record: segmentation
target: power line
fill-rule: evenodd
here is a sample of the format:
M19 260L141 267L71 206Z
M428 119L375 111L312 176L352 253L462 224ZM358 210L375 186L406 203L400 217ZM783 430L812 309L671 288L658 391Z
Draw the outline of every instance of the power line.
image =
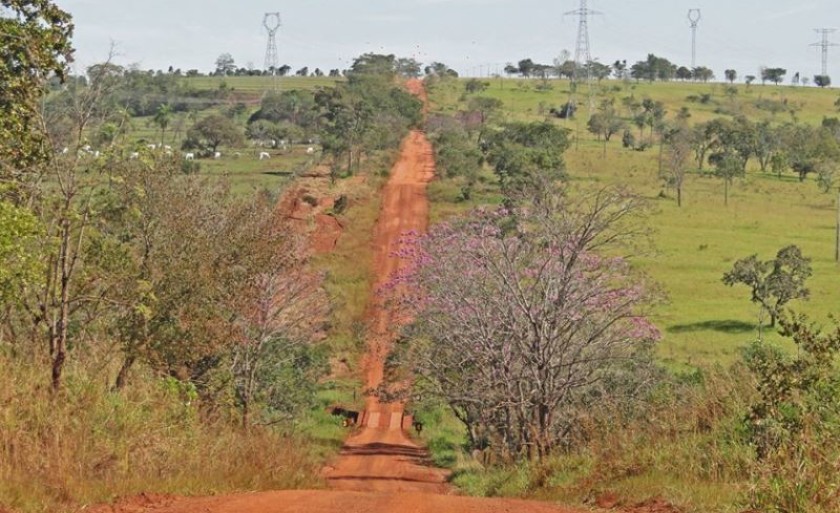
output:
M819 34L821 34L821 41L809 46L819 47L821 48L822 68L822 76L828 76L828 52L830 47L838 46L838 44L829 41L829 35L835 32L837 29L829 28L823 28L819 29L813 29Z
M692 54L691 63L692 71L696 66L696 48L697 38L696 40L698 26L701 19L701 9L689 9L688 14L688 18L692 32Z

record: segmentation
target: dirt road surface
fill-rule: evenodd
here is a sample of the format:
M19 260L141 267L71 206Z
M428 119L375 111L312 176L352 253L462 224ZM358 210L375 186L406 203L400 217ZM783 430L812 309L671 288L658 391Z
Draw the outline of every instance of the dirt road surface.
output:
M332 491L285 491L199 499L164 499L153 507L131 507L130 502L114 510L121 512L188 513L501 513L575 513L549 504L523 501L458 497L446 483L447 472L429 465L427 451L409 438L405 430L410 419L406 418L403 405L398 403L383 404L374 396L368 396L358 432L346 441L340 455L323 473ZM429 208L426 192L427 183L435 176L432 147L422 132L412 131L403 143L400 156L383 191L382 206L375 230L375 291L388 281L406 263L393 255L401 236L409 231L424 232L427 228ZM378 387L383 378L385 358L390 350L396 329L395 314L386 306L383 298L373 293L369 309L370 331L365 367L367 388ZM409 89L425 101L425 92L419 80L408 83Z

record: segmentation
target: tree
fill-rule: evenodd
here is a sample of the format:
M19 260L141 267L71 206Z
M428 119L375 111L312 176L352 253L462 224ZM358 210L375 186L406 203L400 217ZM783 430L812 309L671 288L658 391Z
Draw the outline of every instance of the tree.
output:
M215 64L216 64L215 75L228 76L234 74L236 69L236 65L234 59L231 54L227 53L223 53L217 58Z
M153 119L154 123L161 129L161 143L163 143L165 139L165 132L171 122L173 112L171 106L168 104L162 104L158 109Z
M483 150L488 162L492 165L500 180L502 191L508 204L514 204L524 200L532 200L546 192L545 185L566 177L563 155L570 145L568 131L548 122L535 122L533 123L511 123L504 125L500 131L487 135Z
M737 155L729 152L715 154L710 160L715 166L714 175L724 181L725 189L725 205L728 206L729 190L735 178L743 177L745 173L742 161Z
M684 66L680 66L675 72L675 78L679 80L691 80L693 77L692 71L688 68Z
M73 31L70 15L50 1L3 0L0 5L6 12L0 18L0 85L0 144L0 182L21 178L31 166L48 160L53 150L45 145L45 127L39 123L41 102L49 79L54 76L61 82L65 80L68 63L72 60L71 38Z
M737 78L737 71L733 69L727 69L726 71L725 69L725 74L726 80L730 82L730 84L734 83L734 82Z
M187 134L187 139L185 142L185 148L208 148L215 153L220 145L236 145L242 142L243 135L240 129L234 121L224 116L216 114L211 114L194 124Z
M464 86L467 93L481 93L489 87L489 83L474 78L467 81Z
M704 82L708 82L710 80L714 80L715 76L712 70L703 66L695 67L692 71L692 77L696 80Z
M813 81L814 79L814 84L821 88L829 87L831 84L831 80L830 76L826 75L815 75Z
M761 78L762 84L766 83L767 81L771 81L776 85L780 84L783 80L787 72L787 70L783 68L761 68Z
M412 58L400 58L396 60L395 67L396 73L404 77L413 78L419 77L421 74L421 64Z
M748 286L751 290L751 301L760 305L763 311L770 315L771 322L769 326L774 327L777 319L782 312L782 308L790 301L796 299L808 299L809 291L805 286L805 282L812 274L810 259L803 256L800 249L794 244L783 248L778 251L775 260L761 261L754 255L736 261L732 269L723 275L723 283L729 286L740 284Z
M531 77L537 65L532 59L529 58L518 61L518 71L523 77L527 78Z
M745 83L749 86L756 80L756 76L752 75L746 75L745 78Z
M626 123L618 114L612 102L604 99L597 112L593 113L588 122L588 130L592 133L603 139L604 144L603 149L603 155L606 156L607 145L613 135L620 132L625 129Z
M674 189L677 194L677 203L678 207L682 207L682 193L689 162L692 151L692 132L686 123L682 123L675 128L667 132L664 139L667 144L667 151L665 164L660 172L660 175L666 186Z
M575 403L584 411L602 379L607 380L620 361L634 362L642 380L644 349L659 337L657 329L642 315L649 296L625 259L603 255L637 238L633 218L640 213L638 200L619 191L605 190L577 199L568 198L555 189L548 196L553 199L536 209L504 211L477 211L463 218L437 225L426 237L406 239L400 253L410 260L413 272L395 277L395 286L407 283L408 296L401 302L413 320L396 357L407 362L421 389L444 400L465 426L473 448L489 448L497 453L543 459L568 442L570 427L576 422Z
M371 53L367 53L355 58L350 68L350 73L390 76L394 76L397 72L397 68L398 62L396 56L392 54L386 55ZM407 61L405 64L408 65Z

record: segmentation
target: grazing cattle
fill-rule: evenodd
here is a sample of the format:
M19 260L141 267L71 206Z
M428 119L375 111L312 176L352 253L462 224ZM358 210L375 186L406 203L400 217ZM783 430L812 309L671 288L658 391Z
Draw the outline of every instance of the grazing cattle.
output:
M69 152L69 148L68 147L64 147L60 153L65 155Z
M259 156L259 160L261 160L270 159L271 157L269 153L265 152L260 152Z
M94 158L98 158L100 157L100 153L97 149L97 151L94 151L93 154Z
M139 153L137 152L132 152L130 155L130 159L133 160L138 159L139 157Z
M195 158L195 154L193 153L186 153L184 157L185 157L185 160L194 160Z
M155 150L156 149L156 145L154 144L150 144L146 146L151 150Z
M314 154L315 153L315 149L312 147L308 147L306 151L307 154L310 155Z
M81 148L83 150L81 151L89 152L91 151L91 147L90 145L86 145Z
M172 151L172 147L168 145L163 146L164 150L168 151Z
M215 152L213 158L217 160L221 158L222 154L219 152Z

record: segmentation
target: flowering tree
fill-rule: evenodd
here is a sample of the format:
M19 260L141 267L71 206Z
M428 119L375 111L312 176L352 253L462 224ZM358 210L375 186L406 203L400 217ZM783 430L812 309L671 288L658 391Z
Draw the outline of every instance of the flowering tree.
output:
M393 281L411 291L405 302L414 321L400 349L420 382L446 401L467 428L474 447L489 447L502 454L541 458L563 443L574 424L568 409L608 378L612 368L633 359L639 348L659 338L656 328L640 314L650 297L631 270L626 258L606 255L606 248L626 247L623 242L634 238L633 223L627 224L639 209L637 200L617 191L605 191L574 202L560 195L554 202L529 210L480 210L463 219L439 225L426 236L407 236L399 254L416 262L414 270Z

